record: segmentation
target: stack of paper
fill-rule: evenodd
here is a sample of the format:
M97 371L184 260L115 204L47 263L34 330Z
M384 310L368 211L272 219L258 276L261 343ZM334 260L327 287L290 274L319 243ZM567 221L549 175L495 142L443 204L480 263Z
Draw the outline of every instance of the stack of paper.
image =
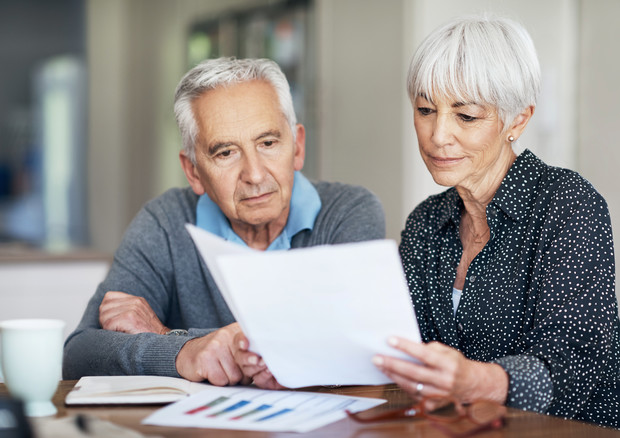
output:
M319 385L383 384L391 381L371 363L372 356L379 353L407 358L386 344L386 338L395 335L419 341L420 335L395 241L385 240L265 252L252 250L226 241L188 223L187 228L233 314L250 342L250 349L260 355L280 384L292 388Z

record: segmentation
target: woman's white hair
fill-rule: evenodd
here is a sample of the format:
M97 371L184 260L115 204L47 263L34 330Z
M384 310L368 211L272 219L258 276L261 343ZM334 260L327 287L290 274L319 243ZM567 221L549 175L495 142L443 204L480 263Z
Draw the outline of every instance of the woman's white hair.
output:
M489 105L495 108L505 131L518 114L531 105L535 105L540 91L540 67L535 47L530 36L523 26L509 19L485 15L458 18L438 28L425 38L413 56L409 69L407 83L408 95L413 102L420 94L428 99L441 98L455 99L460 102Z
M273 86L279 99L281 110L290 126L294 139L296 134L296 117L289 85L287 80L280 68L274 61L267 59L237 59L233 57L224 57L205 60L190 70L181 80L175 91L174 113L181 133L184 154L195 164L196 163L195 146L198 131L198 127L192 107L192 102L206 91L225 86L256 80L260 80L268 82Z

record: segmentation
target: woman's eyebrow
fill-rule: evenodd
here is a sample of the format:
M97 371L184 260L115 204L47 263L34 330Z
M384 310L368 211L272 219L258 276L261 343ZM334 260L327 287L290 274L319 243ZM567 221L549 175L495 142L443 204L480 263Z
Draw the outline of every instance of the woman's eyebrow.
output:
M473 105L474 106L482 107L483 106L475 102L456 102L452 104L452 108L458 108L460 107Z
M418 96L419 97L431 103L433 103L432 99L430 99L427 95L423 93L419 93Z

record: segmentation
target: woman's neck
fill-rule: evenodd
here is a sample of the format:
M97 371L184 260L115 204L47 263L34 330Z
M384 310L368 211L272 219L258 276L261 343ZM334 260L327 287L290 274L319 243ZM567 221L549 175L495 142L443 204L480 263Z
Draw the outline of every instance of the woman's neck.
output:
M498 161L498 165L491 169L479 180L476 183L469 186L457 186L456 188L464 204L465 209L473 221L474 227L479 228L478 225L486 225L486 208L492 200L509 170L516 158L515 152L509 147L504 158Z

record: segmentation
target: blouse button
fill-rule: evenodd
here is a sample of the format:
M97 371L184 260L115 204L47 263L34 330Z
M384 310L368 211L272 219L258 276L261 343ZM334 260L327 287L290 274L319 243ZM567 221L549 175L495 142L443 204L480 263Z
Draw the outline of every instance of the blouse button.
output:
M476 275L470 275L469 280L470 282L474 282L476 279Z

